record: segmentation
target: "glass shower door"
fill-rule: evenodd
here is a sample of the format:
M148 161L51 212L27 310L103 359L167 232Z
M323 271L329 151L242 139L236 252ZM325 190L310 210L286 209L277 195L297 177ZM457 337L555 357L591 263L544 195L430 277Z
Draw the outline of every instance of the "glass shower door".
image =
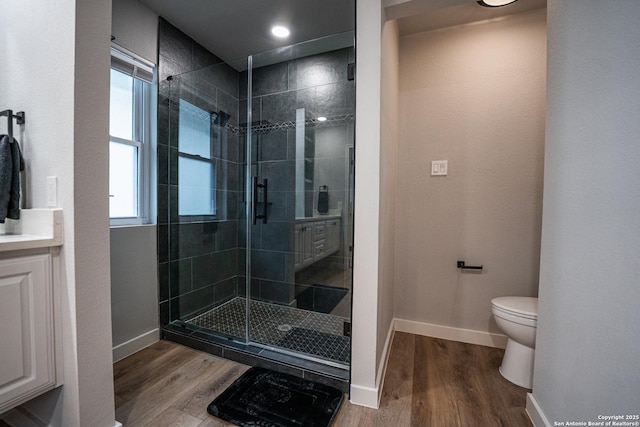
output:
M168 140L168 146L159 146L159 163L167 168L159 172L159 219L161 234L166 233L168 244L160 255L160 273L169 286L163 292L168 294L169 318L171 322L197 334L213 335L240 342L246 342L245 280L244 275L244 244L239 235L240 225L245 219L242 210L245 194L242 177L244 163L240 147L244 141L239 123L239 83L236 72L229 64L222 63L199 70L175 76L165 83L169 85L169 97L166 110L158 113L167 115L168 127L163 139Z
M273 53L251 57L250 103L251 121L246 155L250 170L245 180L250 187L252 209L248 210L248 250L249 342L275 350L340 366L348 366L350 354L351 280L351 218L349 214L352 201L351 159L354 137L354 82L349 79L349 65L353 60L353 47L348 47L274 63Z

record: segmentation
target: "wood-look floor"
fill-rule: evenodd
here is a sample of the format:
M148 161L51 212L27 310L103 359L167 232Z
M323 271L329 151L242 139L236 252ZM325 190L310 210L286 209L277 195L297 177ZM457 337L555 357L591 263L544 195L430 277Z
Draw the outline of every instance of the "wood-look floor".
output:
M510 383L501 377L497 369L503 354L502 350L396 332L393 341L384 384L380 408L376 410L354 405L345 399L333 426L419 426L450 427L459 426L490 427L494 426L517 427L531 427L530 423L524 411L526 390ZM206 406L249 367L244 365L216 357L168 341L161 341L115 364L114 368L116 419L127 427L146 426L160 427L164 426L201 427L226 426L231 425L207 414Z

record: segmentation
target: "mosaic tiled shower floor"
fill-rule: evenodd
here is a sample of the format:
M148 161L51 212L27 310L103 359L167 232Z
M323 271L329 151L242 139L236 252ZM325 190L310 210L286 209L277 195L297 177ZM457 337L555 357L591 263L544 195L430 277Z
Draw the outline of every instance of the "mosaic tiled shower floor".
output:
M331 315L263 302L250 300L250 327L252 341L271 346L282 348L348 364L350 360L350 338L343 336L344 324L348 319ZM186 322L195 326L215 331L235 337L241 337L245 335L245 317L246 301L244 297L236 297L226 303L212 309Z

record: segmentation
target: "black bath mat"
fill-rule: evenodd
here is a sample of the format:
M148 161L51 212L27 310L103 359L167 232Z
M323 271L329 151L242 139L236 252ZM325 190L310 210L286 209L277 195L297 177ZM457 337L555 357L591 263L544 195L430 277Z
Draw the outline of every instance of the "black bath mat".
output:
M240 426L289 427L299 426L310 427L326 427L331 425L343 399L342 392L332 387L317 383L290 375L275 372L260 368L253 367L239 378L208 406L207 411L212 415Z

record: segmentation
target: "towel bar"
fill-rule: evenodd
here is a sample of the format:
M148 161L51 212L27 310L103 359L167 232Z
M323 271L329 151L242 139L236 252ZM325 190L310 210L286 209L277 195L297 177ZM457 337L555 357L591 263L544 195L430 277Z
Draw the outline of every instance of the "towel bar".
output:
M13 120L15 117L17 125L23 125L25 122L25 111L18 112L14 114L12 110L5 110L0 112L0 116L5 116L8 118L7 131L10 139L10 143L14 143L13 132Z

